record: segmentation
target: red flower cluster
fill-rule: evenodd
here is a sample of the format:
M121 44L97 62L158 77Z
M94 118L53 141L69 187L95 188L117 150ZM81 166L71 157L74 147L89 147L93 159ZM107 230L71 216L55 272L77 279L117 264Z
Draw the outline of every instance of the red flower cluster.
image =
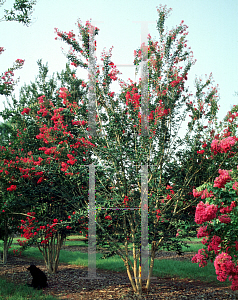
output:
M132 103L134 106L134 110L139 109L140 105L140 101L139 101L141 97L142 96L137 93L138 89L135 87L133 87L131 92L128 91L126 94L126 105L128 105L128 103Z
M14 248L13 251L14 256L17 256L18 250L18 249L15 250ZM21 255L21 251L20 250L19 255Z
M55 227L58 223L58 219L54 219L52 224L47 224L47 226L41 226L37 227L36 225L38 221L37 221L35 217L35 212L29 212L26 214L30 217L27 217L27 221L23 220L21 220L22 226L19 228L23 230L23 234L21 234L21 237L25 237L27 241L28 240L32 238L37 235L41 231L40 235L41 237L41 244L48 244L50 239L57 230ZM23 245L26 241L20 241L19 239L18 243L19 241L20 246L24 246ZM66 225L66 229L71 229L71 227ZM69 220L72 216L68 216Z
M125 195L124 200L123 202L126 207L130 207L127 205L127 203L129 200L128 196L126 196Z
M87 123L83 120L84 121L76 121L72 120L72 124L75 125L81 125L79 126L83 125L82 126L86 124Z
M59 92L58 90L59 97L63 99L63 104L66 104L66 101L67 97L71 96L71 95L68 90L68 89L63 87L61 88L60 88Z
M159 106L157 106L154 112L154 117L155 121L154 125L158 124L157 123L157 121L160 117L160 119L164 116L168 115L170 111L170 109L165 109L164 107L164 103L163 105L162 100L159 101Z
M108 75L110 78L111 79L114 81L116 81L118 78L116 75L120 74L119 70L116 69L116 67L113 62L110 62L109 65L110 65L112 69Z
M49 240L57 230L53 228L58 224L54 223L51 225L47 224L47 228L48 227L45 232L44 234L45 236L43 240L42 239L41 244L48 244L49 242ZM44 229L46 228L44 225Z
M16 59L15 63L16 61L16 65L17 63L19 66L23 66L24 62L24 60L22 59Z
M21 113L22 115L27 114L28 115L31 109L29 108L24 108L22 112Z
M44 177L40 177L38 181L37 180L37 184L39 184L43 181Z
M72 165L75 164L75 163L77 160L78 159L74 159L76 158L72 156L74 155L68 154L67 153L67 158L68 156L69 160L67 160L67 163Z
M62 171L66 172L69 166L64 162L62 162L61 165L62 169L61 167L61 171Z
M202 154L206 151L202 150L197 151L197 154Z
M14 73L11 71L7 71L3 74L5 75L0 78L4 81L3 84L5 85L9 85L13 84L13 80L14 79L10 78L14 76Z
M15 185L11 185L8 189L7 187L7 191L11 191L16 190L17 186Z
M27 240L31 238L35 235L37 235L37 231L33 232L33 230L35 227L34 223L38 222L37 221L35 217L35 212L29 212L26 214L30 217L27 217L28 224L26 224L26 221L22 220L21 221L22 224L20 228L21 229L23 230L23 234L21 234L21 237L25 237Z
M161 213L160 209L156 209L155 213L156 211L156 217L158 221L160 220L161 216L162 215L158 215Z
M74 31L69 31L68 33L66 32L61 32L57 29L59 28L55 28L55 32L61 39L63 35L66 36L67 39L74 41L76 41L75 36L76 35L72 32ZM57 39L57 38L58 37L54 38Z
M181 81L182 83L184 78L180 76L177 76L177 79L172 81L171 83L170 81L170 85L173 87L177 86Z

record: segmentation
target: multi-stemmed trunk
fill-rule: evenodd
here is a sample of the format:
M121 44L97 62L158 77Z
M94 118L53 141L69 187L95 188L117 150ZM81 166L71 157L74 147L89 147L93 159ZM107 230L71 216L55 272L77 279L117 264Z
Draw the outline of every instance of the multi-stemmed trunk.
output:
M65 234L64 234L60 232L55 232L57 233L53 234L51 238L47 244L38 244L38 247L44 258L45 263L48 271L50 273L56 273L58 268L59 262L59 256L61 248L63 244L65 238Z

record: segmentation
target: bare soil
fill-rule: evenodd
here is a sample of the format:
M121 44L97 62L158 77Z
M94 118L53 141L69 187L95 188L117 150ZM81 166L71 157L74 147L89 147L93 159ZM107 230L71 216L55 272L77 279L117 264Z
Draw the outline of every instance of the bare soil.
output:
M133 292L126 272L115 272L97 269L97 279L84 279L81 277L87 277L88 273L88 268L75 265L71 265L60 263L57 274L48 274L43 261L27 257L10 256L6 265L0 265L0 277L16 283L25 284L31 282L31 276L27 268L30 264L34 264L47 274L49 287L43 290L43 294L51 294L59 299L92 300L101 299L105 300L110 299L122 299L126 300L135 299L139 299ZM224 300L231 299L238 299L238 294L230 289L230 287L220 287L215 283L211 284L196 280L182 279L172 277L162 278L158 277L152 280L150 292L146 293L143 289L144 294L141 299L177 299L220 299ZM158 253L156 259L190 260L195 253L190 252L180 256L173 252L162 252ZM88 247L63 246L63 249L70 251L75 251L88 252Z

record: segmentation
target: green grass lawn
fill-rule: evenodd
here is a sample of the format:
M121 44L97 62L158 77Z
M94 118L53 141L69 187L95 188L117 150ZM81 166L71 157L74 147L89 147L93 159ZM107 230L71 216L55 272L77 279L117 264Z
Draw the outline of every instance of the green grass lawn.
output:
M168 260L155 260L153 272L153 276L164 277L174 277L187 278L195 280L201 280L205 282L212 282L220 285L221 286L230 286L231 284L229 280L225 282L219 282L215 273L215 269L213 264L209 261L207 266L203 268L199 268L198 264L195 264L190 261L184 261ZM35 295L34 297L30 298L28 294L32 295L32 289L25 286L19 288L14 285L15 292L9 292L12 290L13 286L1 280L0 283L0 299L9 299L13 300L17 299L55 299L53 298L45 297L38 291L34 291ZM106 259L99 259L104 255L100 253L96 253L96 265L97 269L102 269L122 271L126 271L124 264L121 258L117 255ZM64 263L84 266L87 267L88 263L88 253L83 253L79 251L73 251L61 250L59 260ZM65 245L71 246L84 247L88 245L83 241L75 241L70 239L84 238L80 236L72 236L67 238ZM37 248L32 247L23 252L22 256L29 256L34 257L37 259L43 259L41 254ZM197 244L190 244L190 248L183 247L182 251L187 252L196 252L203 247L203 243ZM17 237L13 242L12 248L16 249L19 247L15 244ZM201 241L201 239L193 238L190 241ZM0 241L0 251L2 251L2 244ZM129 243L129 247L133 246Z
M37 300L53 300L57 299L57 298L50 296L43 295L42 291L39 291L25 285L19 285L14 283L8 282L0 277L0 299L3 300L24 300L28 299Z

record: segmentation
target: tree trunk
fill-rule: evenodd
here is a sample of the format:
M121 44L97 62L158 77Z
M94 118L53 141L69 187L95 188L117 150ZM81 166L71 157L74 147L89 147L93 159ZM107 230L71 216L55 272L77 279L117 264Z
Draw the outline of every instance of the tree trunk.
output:
M48 271L50 274L55 273L56 273L58 268L59 262L59 258L60 252L65 236L63 233L59 232L57 232L56 235L53 235L48 243L49 244L39 245L38 246L38 247L44 258L45 263ZM43 249L40 248L42 247Z
M12 243L13 239L13 237L11 236L9 236L8 226L7 223L7 219L5 219L4 222L4 235L3 242L4 240L3 248L3 252L2 263L5 264L6 264L7 260L8 252L8 250Z
M153 241L152 243L151 252L151 259L150 264L149 273L146 285L146 287L145 287L147 291L150 289L150 286L152 274L154 265L154 261L156 249L155 244L157 242Z

